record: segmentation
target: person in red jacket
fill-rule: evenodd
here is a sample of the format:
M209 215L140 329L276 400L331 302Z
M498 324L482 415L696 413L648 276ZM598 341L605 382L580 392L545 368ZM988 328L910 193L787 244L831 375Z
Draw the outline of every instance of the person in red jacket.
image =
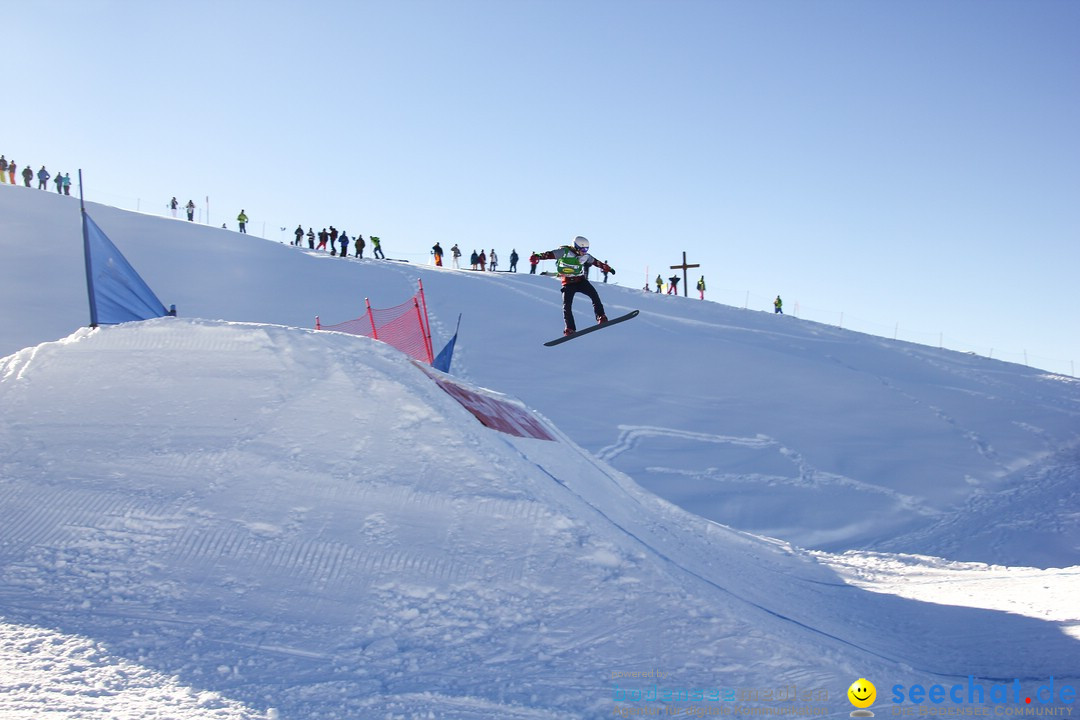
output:
M572 309L573 298L578 293L584 293L592 302L594 312L598 325L608 321L598 293L588 280L588 270L593 265L614 276L615 270L605 262L596 259L588 253L589 241L581 236L577 236L571 245L567 245L542 253L534 253L530 258L530 262L534 264L542 259L556 259L556 270L562 281L563 311L565 324L564 335L569 335L577 331Z

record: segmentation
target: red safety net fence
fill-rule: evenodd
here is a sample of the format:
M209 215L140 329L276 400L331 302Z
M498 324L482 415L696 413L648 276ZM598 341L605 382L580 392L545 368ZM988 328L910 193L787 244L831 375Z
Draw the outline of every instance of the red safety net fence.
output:
M386 343L405 353L416 360L431 364L434 358L432 349L430 328L422 283L420 281L418 292L406 302L400 305L385 309L372 308L369 300L365 298L366 314L359 318L332 325L323 325L317 315L315 329L342 332L366 336Z

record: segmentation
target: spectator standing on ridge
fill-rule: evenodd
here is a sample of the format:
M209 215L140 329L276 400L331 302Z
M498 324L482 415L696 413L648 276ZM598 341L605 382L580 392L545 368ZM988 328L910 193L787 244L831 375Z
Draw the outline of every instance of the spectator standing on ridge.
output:
M667 294L678 294L677 287L679 280L678 276L673 276L669 278L669 282L670 282Z
M8 160L2 155L0 155L0 183L7 183Z
M462 254L456 242L451 249L452 261L452 265L453 269L460 269L459 260Z
M571 245L564 245L553 250L537 254L540 259L556 259L557 274L561 277L563 300L563 312L565 324L564 335L572 335L576 330L576 325L572 310L572 303L575 295L580 292L586 295L591 301L597 324L602 324L608 321L604 308L597 291L588 280L589 268L594 265L611 274L615 274L614 269L604 262L596 259L589 254L589 241L581 236L577 236Z
M37 174L38 180L39 180L38 189L47 189L47 182L51 176L43 165L40 169Z
M244 210L242 209L240 213L237 217L237 220L239 224L239 232L242 233L247 234L246 225L249 219Z
M704 301L704 297L706 286L703 275L701 276L698 282L696 287L700 294L700 299Z
M63 190L63 174L58 173L53 180L55 185L57 194L62 194Z
M534 252L530 254L529 263L530 261L530 274L535 275L536 271L539 261L539 256Z
M325 227L318 233L319 243L316 249L325 250L329 239L329 234Z
M490 271L495 272L497 268L498 260L496 253L494 248L492 248L490 256Z
M294 231L295 239L294 245L298 246L298 247L302 245L302 241L304 236L304 231L302 225L298 225L297 229Z
M517 264L519 259L519 255L517 254L516 249L512 249L510 256L510 262L509 271L515 273L517 272Z
M655 281L656 287L656 293L658 294L662 293L663 285L663 281L662 277L659 273Z
M177 198L173 196L169 203L169 209L170 207L172 217L176 218L179 205Z
M435 265L437 267L442 267L443 250L440 245L438 241L432 248L432 253L434 257Z
M24 168L22 172L22 176L24 181L24 185L28 188L31 187L31 182L33 178L33 172L28 164Z
M386 258L381 248L381 242L379 237L375 236L370 236L373 248L373 257L384 259Z
M774 314L784 314L782 310L782 306L783 304L780 296L778 295L774 301L773 306L774 304Z
M309 249L315 249L315 236L311 227L309 227L306 236L308 241Z
M475 271L477 268L477 263L479 262L479 258L478 254L475 249L472 252L470 257L471 267L470 269Z
M366 243L361 234L358 233L355 240L355 257L362 259L363 257L363 251L365 247Z
M195 209L196 207L193 200L189 199L189 201L185 207L187 215L187 219L190 223L193 221Z
M69 174L65 172L64 177L64 184L63 182L64 190L64 196L70 196L71 179Z
M485 272L487 264L487 257L485 252L481 249L478 255L478 269Z
M339 238L340 244L340 257L344 258L348 257L349 239L345 231L341 231Z
M8 167L8 171L10 180L10 184L15 185L16 183L16 165L14 161L9 161Z

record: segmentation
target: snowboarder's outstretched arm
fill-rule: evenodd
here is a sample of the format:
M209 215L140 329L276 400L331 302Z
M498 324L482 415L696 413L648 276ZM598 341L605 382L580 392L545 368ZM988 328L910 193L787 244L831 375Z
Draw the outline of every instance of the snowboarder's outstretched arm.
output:
M592 264L599 268L603 271L612 275L616 274L615 270L611 266L604 262L596 259L592 259Z
M574 252L568 247L562 247L554 250L548 251L541 253L533 253L530 257L530 262L542 260L557 260L568 252ZM606 263L597 259L586 253L580 256L582 265L591 264L612 275L616 274L614 269Z

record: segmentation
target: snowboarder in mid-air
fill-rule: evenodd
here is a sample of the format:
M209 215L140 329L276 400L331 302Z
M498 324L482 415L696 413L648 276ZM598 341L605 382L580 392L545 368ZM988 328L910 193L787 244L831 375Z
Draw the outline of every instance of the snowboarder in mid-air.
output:
M613 275L616 271L606 263L596 259L589 254L589 241L581 236L577 236L571 245L565 245L550 251L535 254L529 259L556 259L557 274L561 277L563 298L563 311L565 324L564 337L577 331L572 309L573 298L578 293L584 293L592 302L597 324L602 324L608 321L604 308L597 291L588 280L588 270L593 265Z

